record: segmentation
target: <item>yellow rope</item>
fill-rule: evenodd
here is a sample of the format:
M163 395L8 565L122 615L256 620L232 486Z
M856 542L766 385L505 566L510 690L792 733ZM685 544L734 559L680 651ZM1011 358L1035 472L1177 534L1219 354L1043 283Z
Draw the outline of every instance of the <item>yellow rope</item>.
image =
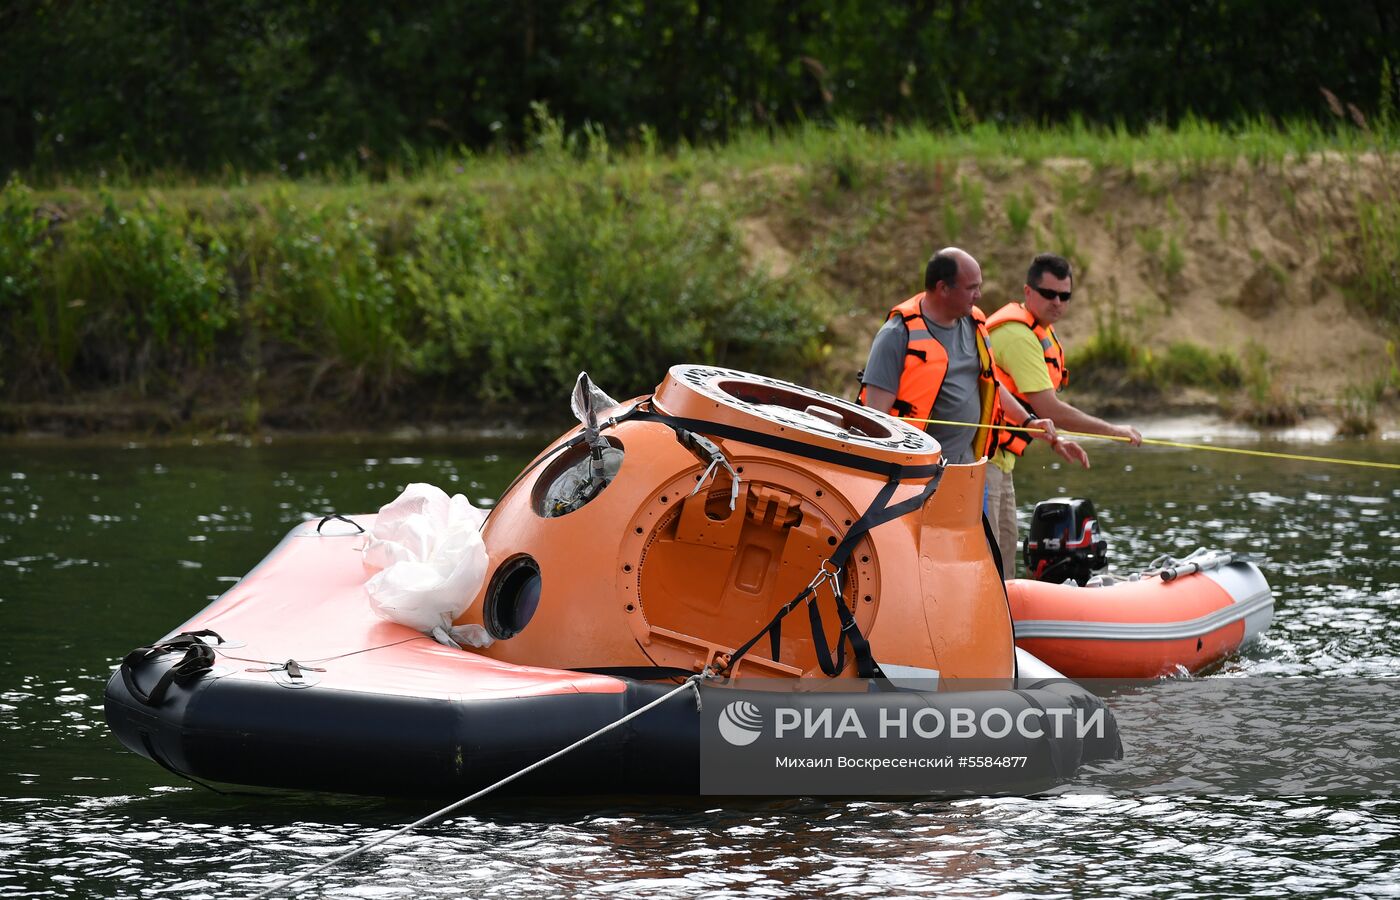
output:
M1400 464L1349 459L1274 452L1213 445L1197 444L1157 439L1142 438L1142 444L1149 445L1218 452L1286 460L1328 463L1393 470L1400 469ZM1007 426L994 426L978 423L971 423L910 417L900 417L907 421L941 425L980 428L998 427L1005 431L1033 433L1043 433L1045 429ZM1058 435L1126 442L1131 441L1127 437L1077 432L1057 429Z

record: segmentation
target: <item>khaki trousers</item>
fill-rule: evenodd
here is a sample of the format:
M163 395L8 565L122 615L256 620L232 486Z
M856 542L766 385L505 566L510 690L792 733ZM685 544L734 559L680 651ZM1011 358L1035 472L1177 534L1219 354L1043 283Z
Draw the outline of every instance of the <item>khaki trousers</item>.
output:
M989 462L985 466L987 491L986 504L986 513L1001 552L1004 574L1007 579L1016 577L1016 561L1018 545L1018 529L1015 494L1012 473L1005 472Z

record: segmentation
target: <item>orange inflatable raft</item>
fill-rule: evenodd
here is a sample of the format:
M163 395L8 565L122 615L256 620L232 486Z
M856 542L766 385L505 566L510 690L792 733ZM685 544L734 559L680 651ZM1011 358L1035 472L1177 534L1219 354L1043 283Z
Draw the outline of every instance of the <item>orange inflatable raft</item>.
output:
M1109 726L1099 734L997 736L981 752L1013 755L1029 763L1020 775L1043 785L1071 777L1082 762L1121 755L1116 726L1101 700L1014 646L1011 615L982 524L983 464L944 467L936 440L896 419L786 382L718 368L677 365L652 396L617 405L581 381L574 405L582 423L543 451L506 491L470 541L482 577L464 596L450 634L473 646L450 646L446 627L415 630L376 607L370 562L386 512L300 525L241 583L165 639L129 654L108 684L105 712L124 745L181 774L230 782L377 793L460 793L504 777L674 691L679 679L705 673L693 699L683 694L512 785L517 790L582 793L693 792L699 788L700 705L714 710L764 697L746 676L763 676L774 692L822 715L857 706L917 710L1004 707L1016 716L1056 709L1099 710ZM929 792L1000 789L956 768L925 783ZM927 752L977 753L977 746L955 742Z
M1098 576L1082 587L1070 581L1060 584L1018 579L1007 582L1017 645L1073 678L1148 678L1185 672L1195 673L1214 665L1263 633L1273 619L1273 601L1269 586L1257 566L1226 553L1199 551L1181 560L1164 559L1147 572L1125 578Z

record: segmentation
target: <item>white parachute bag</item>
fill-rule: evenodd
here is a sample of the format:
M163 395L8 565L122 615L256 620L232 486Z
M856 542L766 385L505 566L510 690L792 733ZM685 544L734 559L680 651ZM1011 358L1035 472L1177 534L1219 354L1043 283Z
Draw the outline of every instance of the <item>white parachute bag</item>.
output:
M456 626L452 624L469 606L485 580L489 559L480 533L486 512L473 507L462 494L450 496L430 484L412 483L396 499L381 508L362 552L366 568L375 572L364 584L373 611L384 619L416 629L446 645L484 647L493 641L481 625Z

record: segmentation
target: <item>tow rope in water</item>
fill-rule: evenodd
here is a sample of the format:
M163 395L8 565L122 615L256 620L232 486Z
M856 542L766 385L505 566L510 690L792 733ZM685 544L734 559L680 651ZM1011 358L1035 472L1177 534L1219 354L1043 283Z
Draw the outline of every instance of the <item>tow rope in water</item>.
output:
M693 675L668 693L544 758L452 804L398 829L393 832L347 852L309 871L253 895L252 900L260 900L291 887L417 828L441 818L482 797L538 769L601 736L640 716L686 690L696 690L697 707L699 703L699 682L708 675L708 671Z
M1394 470L1400 469L1400 464L1381 462L1256 450L1214 445L1188 443L1159 439L1142 438L1141 444L1148 445L1238 454L1259 457L1309 462L1315 462ZM950 426L957 426L984 429L993 427L1003 431L1033 433L1045 433L1045 429L974 423L911 417L898 417L905 421ZM1126 437L1069 431L1056 428L1056 434L1069 437L1099 439L1127 443L1131 440Z

